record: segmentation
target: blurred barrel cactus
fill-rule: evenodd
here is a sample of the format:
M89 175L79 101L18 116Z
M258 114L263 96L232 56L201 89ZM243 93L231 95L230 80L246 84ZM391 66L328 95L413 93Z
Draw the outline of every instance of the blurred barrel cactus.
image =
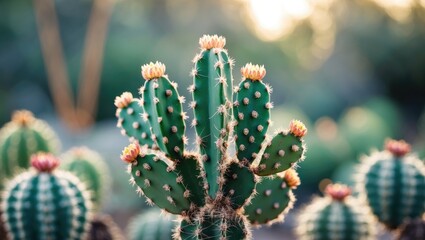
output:
M32 169L17 176L9 182L2 197L3 220L5 221L8 237L13 240L18 239L70 239L77 240L86 238L88 228L91 214L91 205L89 193L85 189L84 185L73 175L64 171L55 170L60 161L50 154L39 153L31 157L31 161Z
M425 211L425 167L423 162L414 155L410 154L410 145L404 141L387 140L384 151L379 152L375 152L363 159L359 174L358 185L359 191L366 199L373 212L377 217L379 221L385 225L388 229L392 230L397 228L410 219L420 218Z
M0 188L1 190L4 179L12 177L18 169L28 169L30 166L29 160L32 154L39 152L48 152L57 153L59 150L59 142L55 134L49 126L43 121L35 118L31 112L24 110L13 112L12 120L4 125L0 132Z
M304 240L371 240L375 239L374 219L372 214L359 201L351 196L351 189L345 185L337 184L329 184L325 190L325 197L315 199L299 213L297 227L297 232L299 239Z
M147 240L172 240L173 230L176 226L176 219L174 215L170 215L164 216L158 208L153 208L145 211L133 218L130 222L128 226L128 240L138 240L142 239Z
M87 190L91 191L92 201L94 205L94 210L100 210L101 204L104 197L105 191L109 188L110 182L109 176L110 176L108 167L101 156L96 152L86 147L75 147L65 152L61 157L61 164L60 168L64 170L72 173L85 183Z
M194 118L190 124L196 129L196 151L192 152L186 149L187 141L185 119L187 118L182 106L185 100L177 91L177 83L170 81L165 72L165 65L159 62L142 65L142 75L146 82L140 89L141 98L136 100L128 91L115 99L117 109L118 125L133 142L122 151L121 159L128 163L131 182L137 186L137 191L147 198L148 203L155 204L167 212L180 215L180 222L176 229L175 238L190 239L249 239L251 235L249 227L252 223L256 224L269 223L282 218L282 214L290 208L293 202L292 191L299 183L298 175L290 168L303 159L305 150L303 138L307 130L302 122L295 120L291 121L289 130L279 131L269 138L266 134L270 123L270 110L272 106L270 99L271 87L262 81L266 73L264 66L246 64L241 70L243 78L238 86L233 87L232 67L233 61L225 48L225 37L205 35L199 41L201 50L193 60L195 65L192 71L193 83L189 88L193 98L189 105L194 110Z

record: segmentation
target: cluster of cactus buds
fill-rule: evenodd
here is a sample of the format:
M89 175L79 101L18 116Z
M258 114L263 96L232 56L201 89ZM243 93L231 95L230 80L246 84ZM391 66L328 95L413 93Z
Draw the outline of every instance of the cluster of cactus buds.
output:
M365 199L380 222L387 228L391 230L397 229L409 220L413 220L422 216L425 211L425 164L415 155L410 153L411 148L409 144L402 140L387 140L384 151L379 152L375 152L363 159L359 174L358 185L359 191Z
M121 132L130 138L131 144L122 151L121 159L127 163L132 183L137 185L137 191L146 197L148 203L156 205L169 213L180 215L180 224L176 227L175 238L190 239L250 239L250 224L267 224L283 219L283 214L291 208L294 201L292 190L299 185L299 179L292 167L304 158L305 148L303 138L307 131L303 123L295 120L291 122L288 130L278 132L270 137L266 134L270 123L270 110L273 106L270 100L271 87L263 82L266 72L264 66L246 64L241 71L243 78L238 87L233 87L232 69L234 62L228 55L225 45L225 37L205 35L199 41L201 49L193 60L195 66L191 72L193 83L189 88L193 98L188 105L194 112L194 118L190 124L196 129L196 151L187 151L186 122L187 117L182 105L186 100L177 92L177 83L171 81L165 72L166 66L159 62L142 65L142 76L146 81L140 89L141 98L134 98L128 91L115 99L116 114Z

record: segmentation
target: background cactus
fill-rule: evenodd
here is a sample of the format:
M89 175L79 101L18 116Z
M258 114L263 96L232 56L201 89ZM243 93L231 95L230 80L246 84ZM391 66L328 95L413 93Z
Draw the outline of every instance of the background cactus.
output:
M7 186L2 198L2 202L3 218L6 224L6 228L10 239L72 239L77 240L85 238L89 227L91 202L89 194L85 189L84 185L72 174L54 169L59 165L59 160L49 154L40 153L31 157L31 164L34 168L15 177Z
M299 213L298 220L297 235L302 240L321 240L356 240L375 239L375 235L373 215L367 211L369 209L362 206L360 201L350 196L351 190L347 186L338 184L332 184L327 186L325 192L326 196L321 198L316 198Z
M11 121L3 126L0 132L0 190L4 180L13 176L18 169L26 169L30 167L29 160L32 154L42 151L56 153L59 151L59 142L55 134L49 126L43 121L35 118L31 112L24 110L13 112Z
M194 118L191 125L196 129L196 152L190 152L186 150L185 122L186 114L182 109L183 97L179 96L176 83L170 81L165 72L165 66L159 62L142 65L142 75L146 82L140 90L141 100L134 100L128 92L115 99L119 127L123 128L133 142L122 151L121 159L128 163L132 183L137 185L137 191L145 196L149 204L154 204L168 212L180 215L180 223L176 229L175 238L190 239L250 239L250 222L258 224L269 223L283 219L282 214L289 209L294 200L291 189L300 184L297 175L291 167L304 158L305 147L302 139L307 130L302 122L296 120L290 123L289 130L278 132L268 139L266 135L270 120L270 110L272 106L270 99L271 87L261 82L267 72L263 66L248 64L241 69L243 78L236 90L233 98L233 78L231 73L233 62L224 48L225 42L224 37L204 35L200 40L201 51L194 57L193 84L188 88L194 98L189 105L194 111ZM131 134L135 127L152 130L145 136L152 136L153 145L138 139ZM135 102L139 102L142 107L139 111L144 121L128 115L128 108ZM256 189L262 193L255 196ZM268 176L263 180L261 176Z
M91 240L124 240L125 238L120 229L109 215L100 214L96 214L90 222L90 230L88 234L88 239Z
M110 175L108 167L100 155L96 152L85 147L76 147L69 150L61 156L61 164L60 168L64 170L72 173L78 177L86 186L86 188L92 192L91 195L94 210L99 210L106 190L108 189L110 184L108 176Z
M423 239L425 239L425 219L421 218L423 219L414 219L401 227L401 228L397 235L398 235L396 239L401 240Z
M171 240L172 238L173 230L176 225L176 218L172 215L164 216L159 209L155 208L150 209L146 210L132 219L128 226L128 240L139 240L141 239L146 240Z
M375 152L363 159L358 181L359 192L364 196L372 210L380 222L384 224L388 229L392 230L397 228L408 220L421 217L425 211L425 167L423 162L414 155L410 154L410 145L403 141L388 140L385 145L385 150L381 152Z

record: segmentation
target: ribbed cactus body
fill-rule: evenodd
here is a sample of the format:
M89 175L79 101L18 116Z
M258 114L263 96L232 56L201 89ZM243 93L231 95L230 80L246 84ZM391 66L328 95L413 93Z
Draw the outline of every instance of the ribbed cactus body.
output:
M20 169L27 169L30 165L29 160L31 155L38 152L57 152L59 147L59 143L56 136L49 126L44 121L34 118L30 112L24 110L15 112L12 117L12 121L4 125L0 132L0 177L0 187L1 189L3 179L13 176L16 171Z
M228 88L232 89L228 84L230 73L224 71L224 63L221 56L227 56L223 49L214 48L212 49L203 49L199 55L195 59L195 71L193 78L194 83L192 88L193 100L192 106L195 118L192 123L195 127L198 139L197 144L204 160L204 167L206 174L207 181L209 185L208 192L211 198L215 198L215 195L218 190L218 185L217 180L220 174L218 168L222 161L223 155L225 150L224 143L227 132L226 119L230 118L226 103L230 104L232 100L227 97L229 93Z
M176 221L175 217L171 216L166 216L162 215L159 209L150 209L143 212L132 219L129 224L128 231L128 239L131 240L172 240L173 230L176 225Z
M8 233L10 239L55 239L59 240L66 239L73 239L77 240L85 238L89 225L91 205L88 194L80 181L73 175L69 173L60 171L50 172L39 172L29 171L16 176L7 186L2 198L2 205L3 215Z
M146 81L141 90L142 96L143 118L147 120L157 147L136 143L134 137L132 143L122 151L121 159L129 165L128 169L131 176L130 182L137 185L137 192L145 196L149 204L154 204L167 212L180 215L180 223L176 230L176 239L250 239L250 222L258 224L269 223L283 219L282 215L292 206L293 199L291 189L299 185L299 178L290 167L304 158L303 138L307 130L300 121L292 121L285 136L277 136L268 145L265 137L270 121L270 87L261 82L266 72L263 66L248 64L242 68L243 78L234 103L232 104L233 94L232 61L228 56L224 37L204 35L200 40L201 52L194 58L193 83L189 88L193 98L189 105L194 110L194 118L191 125L196 129L196 151L190 152L183 148L186 141L184 123L185 114L180 106L183 100L177 93L176 84L169 82L163 63L150 63L142 66L142 76ZM115 105L119 108L118 112L123 112L133 100L127 92L115 99ZM124 125L121 114L118 123L128 132L129 125ZM260 222L253 220L258 214L258 208L263 211ZM263 178L258 175L263 175L274 179L263 179L262 183L256 184ZM262 194L255 195L259 190ZM248 218L245 212L250 212ZM273 191L270 195L268 189Z
M298 216L297 229L297 233L300 240L371 240L375 239L375 234L373 217L366 207L362 206L361 202L349 196L345 193L341 193L346 190L339 190L340 193L336 192L334 196L329 195L325 197L314 199L310 204L306 206Z
M376 152L369 156L363 159L359 182L359 188L361 193L365 196L370 207L380 222L390 229L396 229L405 222L410 219L421 217L425 210L425 167L422 161L411 155L402 155L396 154L387 149L381 152Z
M68 151L62 155L61 169L68 171L72 173L78 177L81 181L85 183L87 190L91 191L91 200L94 205L94 209L99 210L106 190L109 188L110 183L109 176L110 176L108 167L101 156L96 152L85 147L79 147L77 148L73 148Z

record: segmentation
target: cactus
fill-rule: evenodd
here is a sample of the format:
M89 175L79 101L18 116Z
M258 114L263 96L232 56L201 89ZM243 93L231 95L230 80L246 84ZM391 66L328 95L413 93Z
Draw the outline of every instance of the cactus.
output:
M423 219L415 219L402 226L400 230L397 235L398 235L396 239L399 240L404 240L421 239L425 239L425 219L421 218Z
M316 198L299 213L297 227L296 231L299 239L304 240L314 239L315 240L370 240L375 239L374 219L372 214L368 211L369 209L362 206L359 200L350 196L351 192L350 188L344 185L338 184L329 184L325 190L326 196L321 198Z
M142 239L147 240L171 240L172 238L173 230L176 224L174 215L169 216L165 216L161 214L160 210L156 208L152 208L143 212L135 217L131 220L128 226L128 240L138 240Z
M90 223L90 230L88 234L88 239L91 240L123 240L125 239L120 229L109 215L99 214L101 215L98 215L94 216Z
M94 210L99 210L106 190L107 190L110 184L109 179L109 171L108 167L101 156L96 152L85 147L76 147L69 150L61 156L61 169L68 171L76 175L80 180L84 182L88 190L92 192L91 196Z
M2 197L2 202L3 218L6 224L6 229L10 239L75 239L73 240L85 239L89 227L91 203L89 199L89 192L86 191L84 185L73 175L67 172L55 170L59 164L59 160L50 154L41 153L31 156L31 164L34 169L32 169L17 176L6 186L6 190Z
M128 165L128 170L131 175L131 183L137 185L137 192L145 196L149 204L155 204L167 212L180 215L180 223L176 229L175 238L190 239L247 239L251 238L250 227L251 223L256 224L270 223L283 219L282 215L291 208L294 200L291 189L300 183L297 174L290 168L304 159L305 148L303 138L307 131L303 123L293 120L287 131L280 131L271 137L267 137L267 132L270 121L270 110L272 106L270 99L271 87L262 81L266 73L264 66L246 64L241 70L243 78L233 95L232 61L224 47L225 37L204 35L200 40L201 51L193 60L195 66L192 71L193 83L189 88L193 98L189 105L194 111L194 118L191 125L196 129L196 151L191 152L186 149L185 123L186 115L181 106L185 99L177 93L177 84L170 81L165 72L165 66L159 62L142 65L142 75L146 82L140 89L141 99L133 100L127 92L115 99L119 118L118 125L123 128L125 133L130 133L134 127L126 122L136 122L152 132L146 134L151 136L154 144L150 145L131 137L132 143L123 150L121 157ZM142 107L141 120L121 114L132 103L138 101ZM255 195L256 191L266 192L265 196L261 194ZM257 209L264 209L260 217Z
M425 211L425 167L422 161L418 159L415 155L409 154L410 150L410 145L404 141L387 140L384 151L372 153L370 156L366 157L362 160L362 165L359 171L358 185L359 191L367 201L373 212L381 223L385 225L389 230L393 230L399 227L404 223L409 220L421 217Z
M0 177L0 189L2 189L3 180L6 178L10 178L20 169L28 169L30 166L29 160L31 155L41 151L44 152L58 153L59 143L55 134L47 124L43 121L35 118L31 112L24 110L13 112L11 121L5 125L0 131Z

